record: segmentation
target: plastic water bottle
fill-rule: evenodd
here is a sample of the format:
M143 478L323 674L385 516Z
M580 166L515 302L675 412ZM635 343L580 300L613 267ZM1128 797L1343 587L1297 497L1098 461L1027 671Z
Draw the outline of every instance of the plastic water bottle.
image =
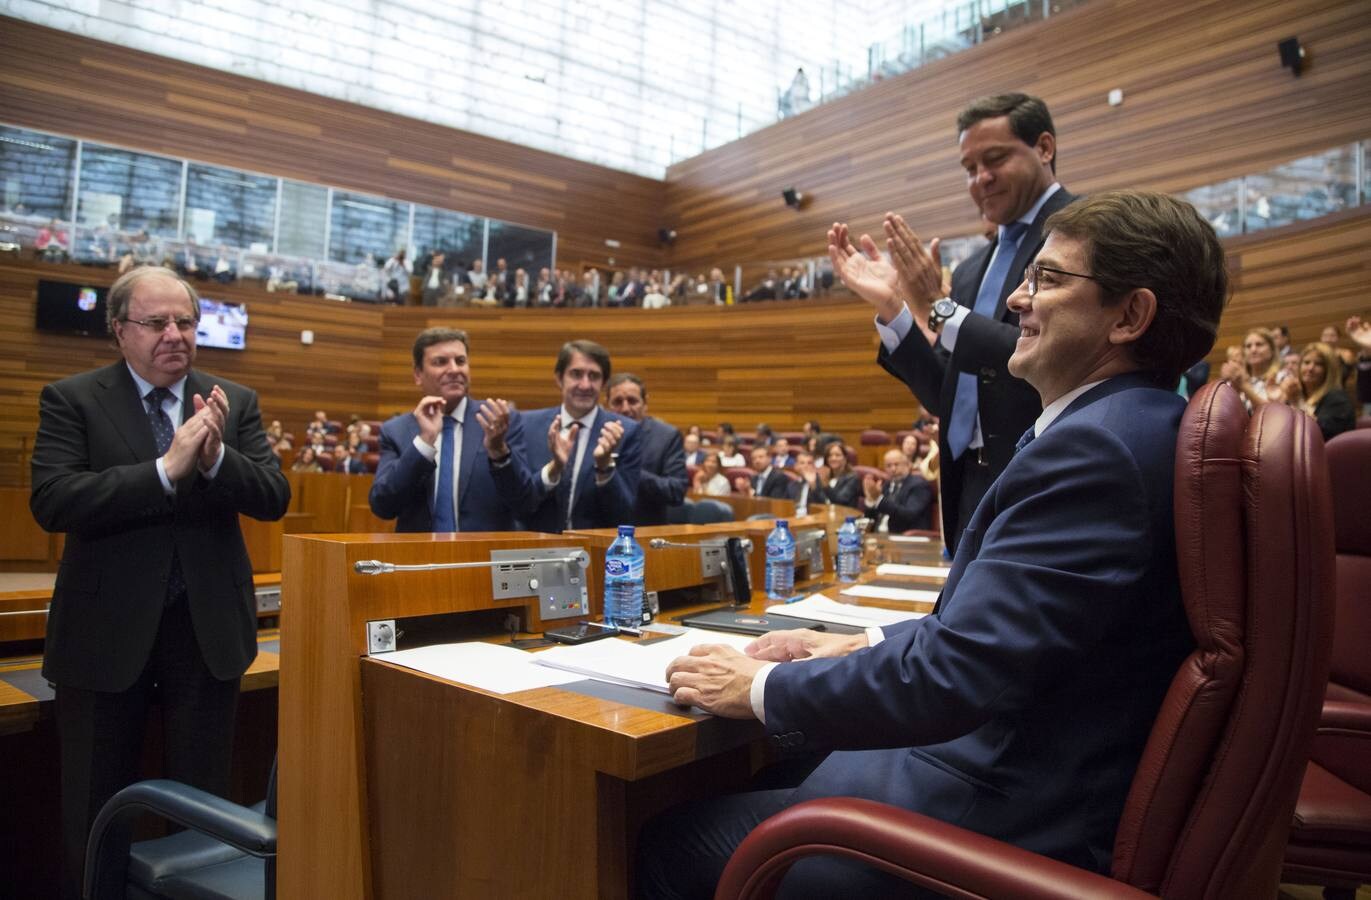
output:
M856 525L855 517L849 515L838 531L837 540L838 551L836 565L838 579L843 582L852 582L857 580L861 565L861 536Z
M778 519L766 542L766 569L765 573L767 597L772 600L786 600L792 596L794 588L795 541L790 532L787 520Z
M645 554L634 538L635 528L630 525L621 525L618 529L618 536L606 551L604 590L604 615L606 623L620 627L639 628L643 623Z

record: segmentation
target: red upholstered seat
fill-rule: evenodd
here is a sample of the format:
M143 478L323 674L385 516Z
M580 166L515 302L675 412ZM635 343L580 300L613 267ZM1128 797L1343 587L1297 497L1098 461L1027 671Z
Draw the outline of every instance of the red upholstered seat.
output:
M859 443L863 446L880 446L892 443L890 432L878 429L866 429L861 432L859 439Z
M1371 429L1360 429L1334 437L1326 448L1333 494L1337 594L1332 662L1322 714L1296 808L1285 858L1285 881L1348 888L1371 882L1371 533Z
M906 810L852 798L821 799L796 805L765 821L741 844L726 870L715 897L767 897L793 862L811 854L840 855L874 865L919 884L961 897L1048 898L1116 897L1247 898L1275 896L1284 844L1327 679L1333 614L1332 514L1321 436L1313 419L1279 404L1264 405L1249 422L1233 389L1216 381L1199 391L1187 409L1178 441L1175 510L1183 597L1197 646L1177 672L1154 726L1130 791L1118 831L1111 877L1090 873Z

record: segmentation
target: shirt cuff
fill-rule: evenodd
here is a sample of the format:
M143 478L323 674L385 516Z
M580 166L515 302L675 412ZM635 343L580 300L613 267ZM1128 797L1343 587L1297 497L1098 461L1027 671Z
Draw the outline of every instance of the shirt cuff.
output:
M764 694L765 682L770 672L778 663L772 662L764 665L755 675L750 689L750 703L755 717L765 725Z
M540 471L540 474L543 485L547 488L555 488L560 482L560 475L555 480L550 477L549 472L551 464L549 461Z
M884 640L884 634L881 628L877 626L865 628L865 633L870 647L875 647Z
M595 481L597 486L602 486L606 484L614 477L617 467L609 469L607 473L603 474L597 469L595 471Z
M913 328L914 324L913 316L907 304L902 304L901 311L888 323L882 323L878 317L874 317L874 323L881 340L887 351L893 353Z
M939 335L939 342L943 348L950 352L954 350L960 327L971 311L967 307L959 305L957 309L942 325Z
M159 457L155 462L156 470L165 493L169 495L174 495L175 489L166 472L165 465L163 457Z
M209 480L213 480L217 475L222 465L226 452L225 446L221 441L218 456L214 464L207 470L201 469L202 476Z
M413 445L418 451L428 462L433 463L436 461L437 453L437 448L423 440L418 434L413 439Z

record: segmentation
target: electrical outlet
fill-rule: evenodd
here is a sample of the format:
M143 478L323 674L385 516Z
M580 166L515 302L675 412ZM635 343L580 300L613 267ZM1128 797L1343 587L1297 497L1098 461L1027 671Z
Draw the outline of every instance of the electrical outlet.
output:
M373 654L391 652L396 650L397 633L394 619L390 620L375 620L367 622L368 653Z

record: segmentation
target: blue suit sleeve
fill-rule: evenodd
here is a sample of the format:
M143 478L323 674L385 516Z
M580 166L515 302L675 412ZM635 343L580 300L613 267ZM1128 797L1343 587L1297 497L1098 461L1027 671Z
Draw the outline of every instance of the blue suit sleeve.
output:
M641 429L633 422L620 418L626 429L619 451L614 476L605 484L597 489L596 499L599 516L602 521L624 524L633 522L635 504L641 476Z
M412 438L402 444L403 437L398 423L388 422L383 425L380 434L378 467L369 495L369 503L373 513L381 519L394 519L408 506L413 503L424 477L435 469L435 465L424 457L413 444Z
M661 474L651 471L640 464L638 493L653 505L668 506L679 506L684 500L687 478L682 436L674 428L666 434L666 445L662 458Z
M982 536L968 529L959 552L972 555L938 615L887 630L883 643L842 658L782 664L769 674L764 701L768 728L773 733L803 732L810 747L849 749L916 746L944 742L968 733L995 716L1021 710L1056 680L1072 677L1073 664L1144 605L1158 602L1153 562L1154 527L1149 498L1139 467L1128 448L1111 433L1064 424L1047 432L1009 466L986 500L999 510Z

